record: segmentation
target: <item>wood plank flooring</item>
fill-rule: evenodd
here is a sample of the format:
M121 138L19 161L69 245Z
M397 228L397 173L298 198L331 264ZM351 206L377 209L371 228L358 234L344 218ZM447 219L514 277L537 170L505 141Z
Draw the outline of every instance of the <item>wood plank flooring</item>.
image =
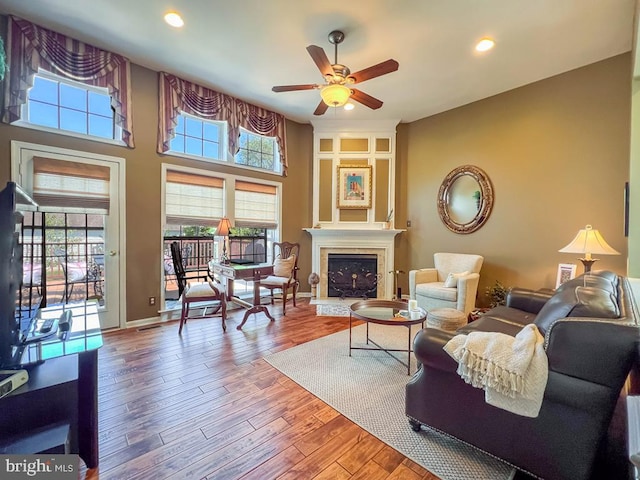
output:
M81 471L81 479L255 479L307 479L430 480L438 478L353 423L265 362L263 356L348 328L348 318L317 316L307 299L299 299L297 309L289 301L286 317L282 316L281 303L269 308L277 321L271 323L263 314L251 315L242 331L235 330L245 311L241 309L229 312L226 333L222 332L220 318L190 320L179 338L176 321L149 328L125 330L104 334L104 345L99 352L99 413L100 465L98 469Z

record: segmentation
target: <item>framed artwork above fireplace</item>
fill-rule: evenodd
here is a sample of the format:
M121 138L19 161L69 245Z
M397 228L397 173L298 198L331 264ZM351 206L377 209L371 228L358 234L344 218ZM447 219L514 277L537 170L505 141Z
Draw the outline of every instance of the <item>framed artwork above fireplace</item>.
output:
M366 209L371 208L372 202L371 198L372 186L372 166L352 165L338 165L337 170L337 208L342 209Z

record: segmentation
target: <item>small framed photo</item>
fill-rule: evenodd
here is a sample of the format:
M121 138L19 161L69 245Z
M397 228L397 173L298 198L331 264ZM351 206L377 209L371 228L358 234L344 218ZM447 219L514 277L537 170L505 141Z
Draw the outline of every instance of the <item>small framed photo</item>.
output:
M576 272L576 264L559 264L558 267L556 285L556 289L562 284L569 280L575 278Z
M337 173L337 207L341 209L364 209L371 208L372 202L372 166L348 165L339 165Z

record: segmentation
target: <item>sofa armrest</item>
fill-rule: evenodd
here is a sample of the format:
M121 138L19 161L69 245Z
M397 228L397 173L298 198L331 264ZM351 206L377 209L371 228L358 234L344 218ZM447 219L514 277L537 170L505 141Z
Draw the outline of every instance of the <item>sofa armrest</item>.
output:
M556 321L546 333L545 346L550 370L566 375L607 386L617 391L621 388L637 356L638 340L638 326L621 324L600 319L573 317Z
M418 363L441 370L454 373L457 370L458 364L443 348L450 339L454 337L456 333L428 327L418 332L414 340L414 354Z
M416 284L424 283L438 282L438 271L434 268L422 268L424 269L412 270L409 271L409 290L411 299L415 299Z
M537 314L548 300L553 296L554 292L552 291L535 290L520 288L512 288L508 293L506 301L506 306L524 311L530 313Z

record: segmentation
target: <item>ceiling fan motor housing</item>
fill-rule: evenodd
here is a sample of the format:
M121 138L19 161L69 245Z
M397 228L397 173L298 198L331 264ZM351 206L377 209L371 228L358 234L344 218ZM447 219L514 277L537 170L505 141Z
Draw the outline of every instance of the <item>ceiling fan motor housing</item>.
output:
M345 82L350 74L350 69L344 65L340 64L333 64L332 67L334 72L333 76L327 74L326 78L329 83L345 83Z

